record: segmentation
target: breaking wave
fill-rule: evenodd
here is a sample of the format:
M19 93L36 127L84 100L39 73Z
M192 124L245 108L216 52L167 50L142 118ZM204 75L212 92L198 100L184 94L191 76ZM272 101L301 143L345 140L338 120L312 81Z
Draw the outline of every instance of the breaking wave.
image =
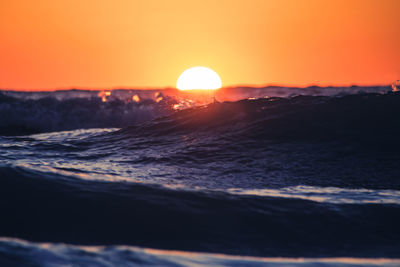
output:
M174 89L166 89L162 90L119 90L97 91L69 90L50 92L28 92L6 91L0 92L0 135L20 135L45 132L93 128L116 127L121 128L133 124L137 124L170 114L177 110L203 105L211 102L212 97L210 92L185 92ZM236 101L249 98L278 97L291 97L301 95L324 96L344 95L358 93L382 93L390 91L390 87L332 87L322 88L314 86L306 88L294 88L276 87L254 88L239 87L233 88L224 88L213 94L220 101Z

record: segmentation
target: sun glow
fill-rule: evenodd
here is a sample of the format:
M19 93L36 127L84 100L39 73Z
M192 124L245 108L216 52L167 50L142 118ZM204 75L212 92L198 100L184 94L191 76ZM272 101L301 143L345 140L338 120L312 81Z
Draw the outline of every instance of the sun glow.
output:
M178 79L177 84L177 88L180 90L210 90L217 89L221 88L222 84L221 80L219 76L216 72L209 68L203 67L193 67L186 70L182 73Z

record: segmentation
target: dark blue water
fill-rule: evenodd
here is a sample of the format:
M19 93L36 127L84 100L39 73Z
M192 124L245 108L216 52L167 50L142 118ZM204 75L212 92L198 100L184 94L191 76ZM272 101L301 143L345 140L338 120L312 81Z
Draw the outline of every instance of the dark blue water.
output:
M114 265L184 266L210 265L237 266L261 266L267 264L274 266L309 265L322 266L399 265L400 251L400 94L381 86L377 88L340 88L313 88L303 89L303 95L294 94L292 88L278 88L287 95L278 98L276 89L264 89L264 98L259 88L255 93L256 98L204 105L193 104L189 109L177 110L175 106L189 100L163 94L163 100L140 95L140 101L128 101L133 95L125 95L104 101L96 93L73 91L65 92L61 97L55 93L40 94L6 92L0 95L0 210L0 265L50 266L74 263L81 266ZM242 97L235 88L234 97Z

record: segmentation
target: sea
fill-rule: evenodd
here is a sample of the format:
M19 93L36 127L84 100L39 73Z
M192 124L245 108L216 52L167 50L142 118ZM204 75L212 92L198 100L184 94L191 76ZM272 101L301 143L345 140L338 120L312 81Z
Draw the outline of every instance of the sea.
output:
M0 266L301 266L400 266L400 95L396 86L302 87L269 86L265 87L234 87L211 91L178 91L174 88L141 90L127 89L102 90L16 91L0 90Z

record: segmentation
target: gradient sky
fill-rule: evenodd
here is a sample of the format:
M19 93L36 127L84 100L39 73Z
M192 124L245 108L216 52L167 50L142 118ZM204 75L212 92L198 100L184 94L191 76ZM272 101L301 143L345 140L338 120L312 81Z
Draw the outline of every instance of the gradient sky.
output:
M112 1L90 0L22 0L0 1L0 88L20 89L98 88L135 87L175 87L178 76L187 68L198 65L212 68L220 75L224 86L241 84L254 85L276 84L304 86L309 85L388 84L400 77L400 0L394 0L232 0L145 0L141 1L127 0Z

